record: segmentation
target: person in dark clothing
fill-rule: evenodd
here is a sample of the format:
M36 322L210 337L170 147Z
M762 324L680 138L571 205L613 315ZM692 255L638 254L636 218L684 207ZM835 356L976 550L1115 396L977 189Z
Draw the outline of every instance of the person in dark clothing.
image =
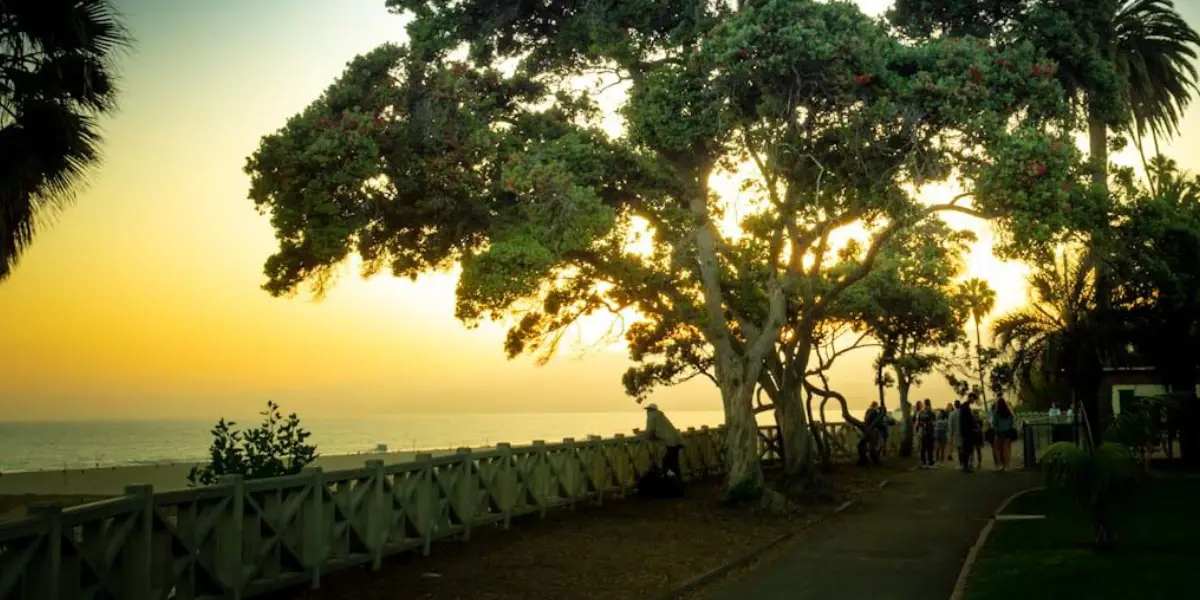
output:
M916 418L916 433L919 439L921 466L925 468L932 468L935 464L934 457L936 416L932 409L932 405L930 399L925 399Z
M978 395L972 391L958 409L958 423L960 431L962 432L959 451L962 470L967 473L971 472L971 461L974 451L975 437L973 433L976 429L976 419L972 409L972 404L977 400Z
M863 422L865 430L859 441L857 446L859 457L858 466L868 466L879 463L879 454L877 448L876 438L878 437L878 429L876 424L879 416L878 403L873 401L865 413Z

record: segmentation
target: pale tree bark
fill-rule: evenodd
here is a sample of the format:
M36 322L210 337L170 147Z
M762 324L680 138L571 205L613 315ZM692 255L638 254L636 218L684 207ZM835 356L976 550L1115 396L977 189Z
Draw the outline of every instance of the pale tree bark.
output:
M723 293L721 287L717 248L719 235L712 221L707 204L708 192L707 180L711 166L697 170L689 198L689 208L693 221L693 233L698 255L698 268L704 299L705 316L703 329L707 339L713 346L716 376L721 393L726 421L725 457L726 479L721 496L724 501L735 502L771 494L765 489L758 448L758 435L753 404L755 391L766 355L774 349L782 326L786 298L778 280L770 281L768 318L761 328L744 327L747 339L744 343L737 341L728 327Z

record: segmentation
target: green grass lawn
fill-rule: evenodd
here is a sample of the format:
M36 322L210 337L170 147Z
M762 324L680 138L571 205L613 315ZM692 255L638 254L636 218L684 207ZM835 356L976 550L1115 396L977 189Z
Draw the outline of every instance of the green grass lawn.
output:
M1095 553L1090 546L1092 531L1088 514L1060 493L1047 491L1032 492L1017 499L1006 508L1005 514L1047 514L1046 520L997 521L971 572L966 595L967 600L1042 600L1076 597L1091 600L1135 598L1139 600L1189 598L1200 597L1200 479L1163 479L1150 482L1137 508L1117 523L1118 550L1107 554Z

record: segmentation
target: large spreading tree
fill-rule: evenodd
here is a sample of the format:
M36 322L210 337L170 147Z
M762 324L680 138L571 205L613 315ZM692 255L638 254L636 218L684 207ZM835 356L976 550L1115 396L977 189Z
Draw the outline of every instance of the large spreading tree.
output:
M960 339L967 314L952 285L963 269L963 257L975 235L969 232L954 232L939 220L929 220L923 226L911 228L899 243L893 242L881 257L875 270L856 285L851 287L839 302L842 317L877 341L881 351L875 363L880 405L886 408L885 381L894 382L905 428L900 450L902 457L911 455L914 441L913 412L909 397L910 390L942 360L938 350Z
M596 311L634 311L644 319L629 332L634 343L658 327L704 339L706 350L689 358L703 361L720 390L726 420L727 499L758 496L763 490L752 396L772 367L776 414L788 444L803 449L810 440L801 398L817 333L836 298L871 272L876 259L896 234L944 210L996 219L1004 251L1013 255L1050 247L1076 226L1091 198L1078 183L1087 173L1074 147L1060 138L1074 128L1052 65L1027 45L998 50L971 39L904 45L851 4L797 0L730 4L705 0L634 0L588 3L390 0L389 7L413 15L405 46L387 45L354 60L324 95L264 141L248 162L252 200L271 217L281 248L267 262L267 291L280 296L307 285L319 294L351 253L361 255L368 276L385 268L400 277L460 267L456 314L463 322L514 318L505 348L512 355L551 348L563 328ZM735 233L717 225L726 205L712 187L714 174L748 173L746 216ZM923 185L956 178L968 193L932 206L917 199ZM867 232L855 251L836 248L832 235L855 223ZM789 472L801 473L809 453L789 451ZM617 101L590 86L594 81L617 86ZM651 242L648 251L629 244L639 234Z
M1113 246L1107 238L1114 234L1112 219L1117 215L1110 196L1110 149L1121 148L1130 137L1140 151L1147 136L1155 143L1178 132L1179 123L1197 88L1196 58L1200 35L1184 20L1170 0L898 0L890 14L892 22L912 38L975 36L986 38L998 47L1032 43L1060 66L1055 73L1088 138L1089 157L1092 165L1092 187L1102 200L1096 204L1103 209L1089 235L1087 266L1096 273L1098 342L1107 347L1101 354L1112 357L1120 353L1119 318L1111 309L1115 279L1113 271L1114 256L1104 251ZM1099 399L1097 386L1077 385L1083 391L1084 407L1094 413ZM1111 139L1111 131L1121 135Z

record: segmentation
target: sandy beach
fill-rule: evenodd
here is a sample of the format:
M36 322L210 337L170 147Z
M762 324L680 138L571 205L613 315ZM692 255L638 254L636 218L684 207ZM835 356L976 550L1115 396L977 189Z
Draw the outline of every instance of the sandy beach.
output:
M194 463L164 464L26 472L0 474L0 496L110 496L122 494L126 486L138 484L152 485L155 491L168 491L187 487L187 476ZM313 464L329 471L362 467L367 461L382 460L386 465L414 460L417 451L322 456ZM454 450L424 451L436 456L454 452Z

